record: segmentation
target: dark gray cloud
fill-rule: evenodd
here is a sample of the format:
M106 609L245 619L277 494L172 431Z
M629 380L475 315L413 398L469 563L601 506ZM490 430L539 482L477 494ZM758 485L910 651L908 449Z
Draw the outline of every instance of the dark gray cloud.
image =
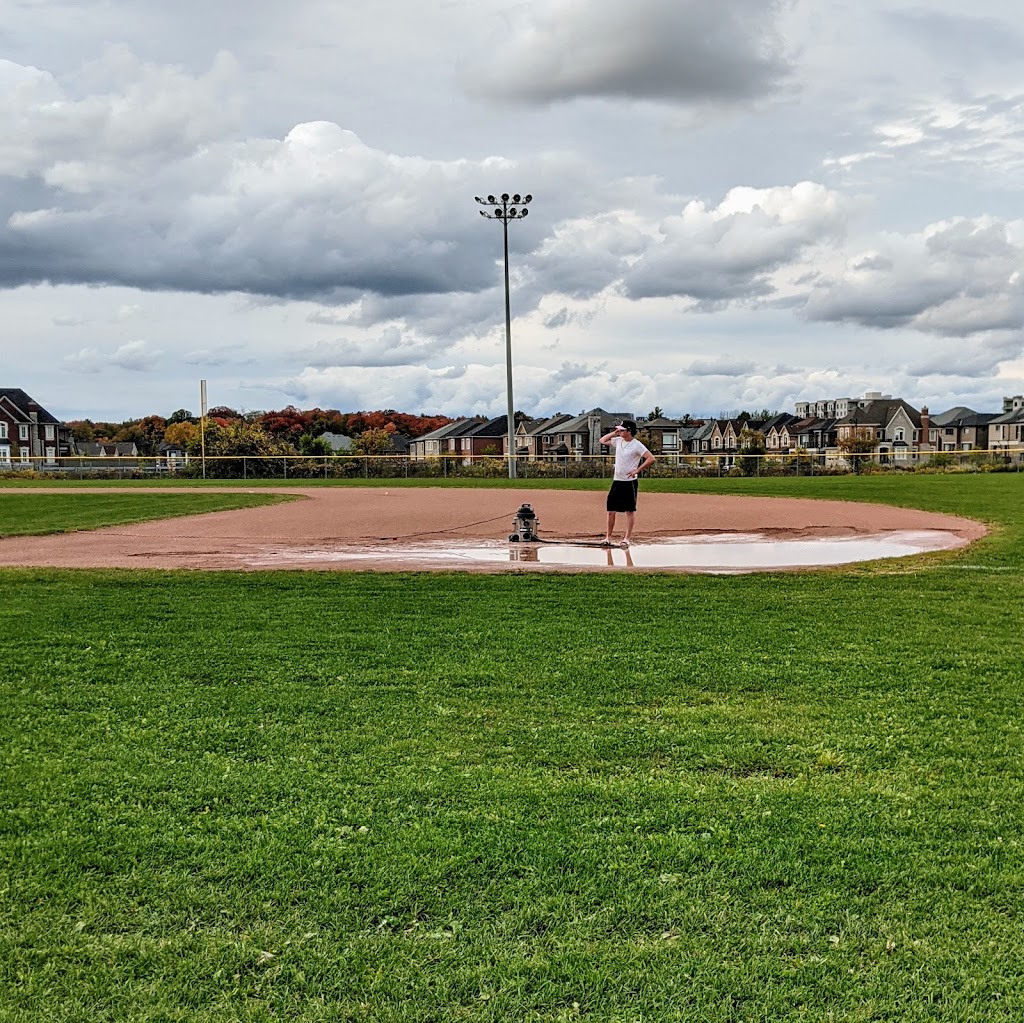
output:
M694 103L756 99L779 88L791 70L775 25L779 4L757 0L597 0L584 4L563 0L548 0L531 8L524 23L516 24L486 52L486 57L467 74L467 90L510 101L541 104L590 97Z
M731 377L748 375L755 371L756 363L749 361L725 358L719 359L698 359L691 363L686 370L689 375L699 377L720 376Z

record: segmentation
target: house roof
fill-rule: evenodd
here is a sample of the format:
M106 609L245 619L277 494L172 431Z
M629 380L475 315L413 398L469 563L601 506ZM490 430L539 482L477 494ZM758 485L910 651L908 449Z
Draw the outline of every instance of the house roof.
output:
M836 425L870 426L887 427L901 410L906 413L912 424L917 428L921 427L920 413L908 403L902 399L885 399L868 401L863 408L858 407L852 412L838 421Z
M527 429L527 435L534 436L546 432L561 424L569 421L573 417L568 414L560 413L542 420L535 420Z
M993 424L1020 423L1024 421L1024 406L994 417L989 422Z
M557 425L557 428L549 428L551 432L564 433L589 433L589 421L591 417L597 417L600 422L600 427L603 433L623 419L633 419L632 413L626 412L608 412L600 408L595 408Z
M98 457L131 456L137 455L138 451L134 442L104 443L77 441L78 453L86 457L94 456Z
M775 428L781 429L790 425L798 421L798 417L794 414L782 412L765 420L761 428L766 434Z
M326 431L319 436L329 444L333 451L347 451L351 449L353 442L352 438L346 435Z
M664 417L657 417L657 418L644 421L638 424L638 428L676 429L681 425L680 421Z
M472 426L480 425L484 420L477 418L464 418L455 420L421 436L415 439L415 441L436 440L452 435L456 435Z
M978 414L974 410L964 406L957 406L943 412L930 417L932 426L943 426L952 425L966 416Z
M5 399L21 414L23 422L31 422L29 411L36 411L38 416L38 422L46 424L56 424L60 423L55 417L36 402L23 390L19 388L0 388L0 399Z

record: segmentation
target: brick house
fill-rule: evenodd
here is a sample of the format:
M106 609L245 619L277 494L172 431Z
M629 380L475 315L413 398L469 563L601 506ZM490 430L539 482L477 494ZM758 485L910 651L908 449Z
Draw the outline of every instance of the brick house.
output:
M0 465L44 466L56 464L59 458L74 453L75 447L70 428L62 423L20 388L0 388Z

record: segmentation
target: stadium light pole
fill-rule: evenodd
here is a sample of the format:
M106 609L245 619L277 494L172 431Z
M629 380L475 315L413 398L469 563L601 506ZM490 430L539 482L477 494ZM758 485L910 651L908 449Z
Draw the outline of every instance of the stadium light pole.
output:
M474 197L477 203L491 210L481 209L479 214L486 219L498 220L502 223L503 229L506 348L507 393L507 414L509 478L516 479L516 461L512 361L508 237L508 224L510 220L524 219L528 214L528 206L533 196L503 193L500 197L493 195Z

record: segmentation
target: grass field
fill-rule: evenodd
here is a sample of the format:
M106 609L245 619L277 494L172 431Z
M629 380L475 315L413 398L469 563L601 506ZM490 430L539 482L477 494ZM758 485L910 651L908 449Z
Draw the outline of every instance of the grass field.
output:
M39 535L93 529L103 526L120 525L215 511L254 507L289 499L265 494L188 493L158 494L142 492L136 494L93 494L70 491L58 494L41 494L26 490L12 490L0 488L0 537Z
M998 526L984 542L958 555L840 571L744 576L214 573L1 571L0 702L0 1021L444 1020L735 1021L1017 1021L1024 1018L1021 685L1024 672L1024 477L995 475L667 482L653 488L875 500L975 516Z

